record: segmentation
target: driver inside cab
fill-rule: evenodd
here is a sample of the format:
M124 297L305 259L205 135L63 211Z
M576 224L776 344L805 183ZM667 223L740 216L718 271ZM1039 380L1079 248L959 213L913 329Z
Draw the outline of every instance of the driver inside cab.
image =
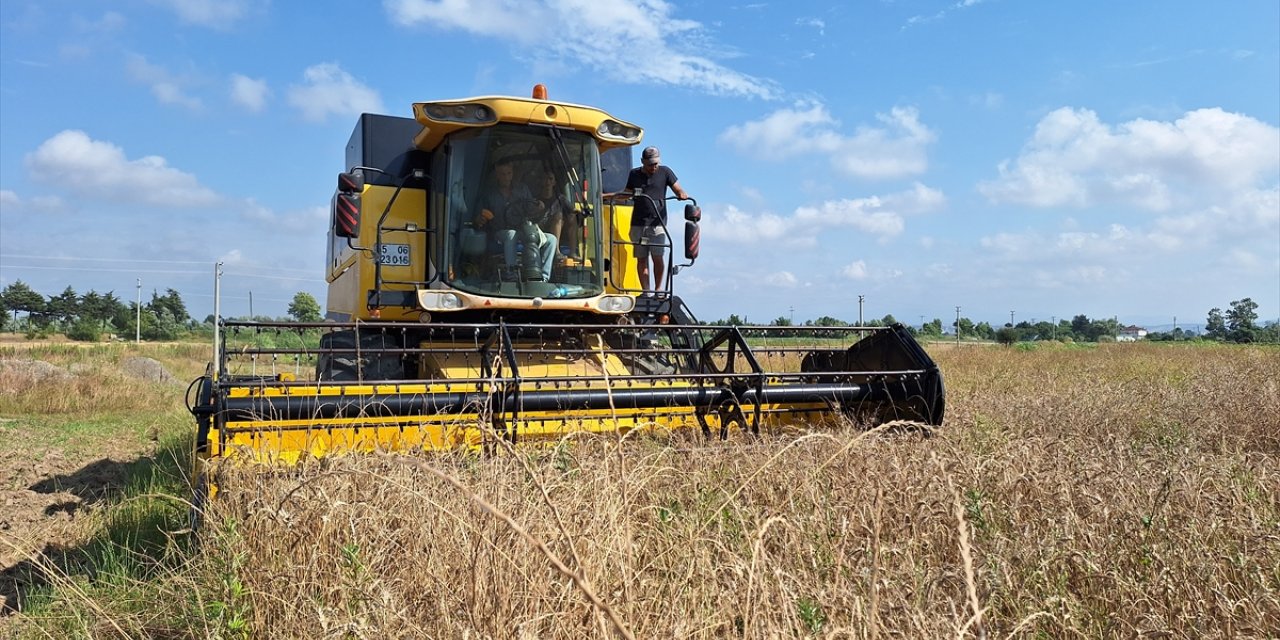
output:
M543 231L537 224L547 212L545 206L532 195L526 186L514 181L514 161L510 158L502 158L495 163L493 172L494 180L493 185L481 198L481 210L472 222L475 228L485 230L491 239L502 247L505 262L508 267L519 267L517 252L523 249L525 262L539 266L541 281L549 281L559 242L555 235ZM529 280L537 278L526 276Z

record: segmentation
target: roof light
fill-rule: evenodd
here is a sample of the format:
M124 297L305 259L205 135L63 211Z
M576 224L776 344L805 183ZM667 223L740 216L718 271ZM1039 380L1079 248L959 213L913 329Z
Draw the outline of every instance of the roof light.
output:
M628 142L633 142L639 139L640 129L612 120L605 120L597 127L597 133L603 138Z
M442 122L450 122L475 125L492 123L496 121L495 113L486 104L470 103L450 103L446 104L436 103L422 103L420 107L422 115L431 120Z

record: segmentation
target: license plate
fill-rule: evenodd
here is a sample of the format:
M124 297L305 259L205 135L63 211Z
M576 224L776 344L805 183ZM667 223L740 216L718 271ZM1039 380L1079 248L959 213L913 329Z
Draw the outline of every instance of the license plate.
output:
M379 264L390 266L410 266L410 246L407 244L382 244L379 259Z

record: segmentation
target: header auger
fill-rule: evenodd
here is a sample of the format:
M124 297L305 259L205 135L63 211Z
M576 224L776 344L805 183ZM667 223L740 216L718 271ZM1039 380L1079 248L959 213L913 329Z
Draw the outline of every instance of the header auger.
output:
M815 428L847 421L867 426L900 419L940 425L945 407L942 373L904 327L756 327L702 325L671 290L676 272L697 260L700 210L687 205L682 266L669 253L665 292L640 292L630 242L631 196L622 192L633 149L643 138L641 129L594 108L548 101L544 92L533 98L491 97L414 104L414 119L363 114L347 147L347 161L332 202L326 275L330 284L324 324L222 322L217 359L193 388L192 408L199 425L197 450L204 459L231 458L284 463L343 452L484 447L496 437L518 443L554 440L579 432L692 429L721 438L791 427ZM547 202L557 204L560 218L552 222ZM507 206L493 196L494 189L505 189Z

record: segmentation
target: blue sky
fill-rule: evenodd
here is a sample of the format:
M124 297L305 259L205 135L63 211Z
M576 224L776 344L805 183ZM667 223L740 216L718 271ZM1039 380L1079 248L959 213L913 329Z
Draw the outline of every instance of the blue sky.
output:
M224 261L224 313L246 314L251 291L256 314L282 315L293 293L302 289L324 300L323 263L327 204L359 111L409 116L411 102L492 94L526 95L536 81L548 84L552 99L589 104L641 125L704 211L702 258L677 278L677 291L706 320L736 313L758 323L789 315L797 322L825 315L856 321L860 294L869 318L891 313L908 323L956 315L995 322L1087 315L1146 325L1202 325L1208 309L1252 296L1263 320L1280 318L1280 3L1264 0L1229 2L1075 2L886 0L844 3L621 0L388 0L380 4L234 0L6 1L0 5L0 286L21 279L45 294L93 289L133 299L137 277L145 292L176 288L198 318L212 311L212 264Z

